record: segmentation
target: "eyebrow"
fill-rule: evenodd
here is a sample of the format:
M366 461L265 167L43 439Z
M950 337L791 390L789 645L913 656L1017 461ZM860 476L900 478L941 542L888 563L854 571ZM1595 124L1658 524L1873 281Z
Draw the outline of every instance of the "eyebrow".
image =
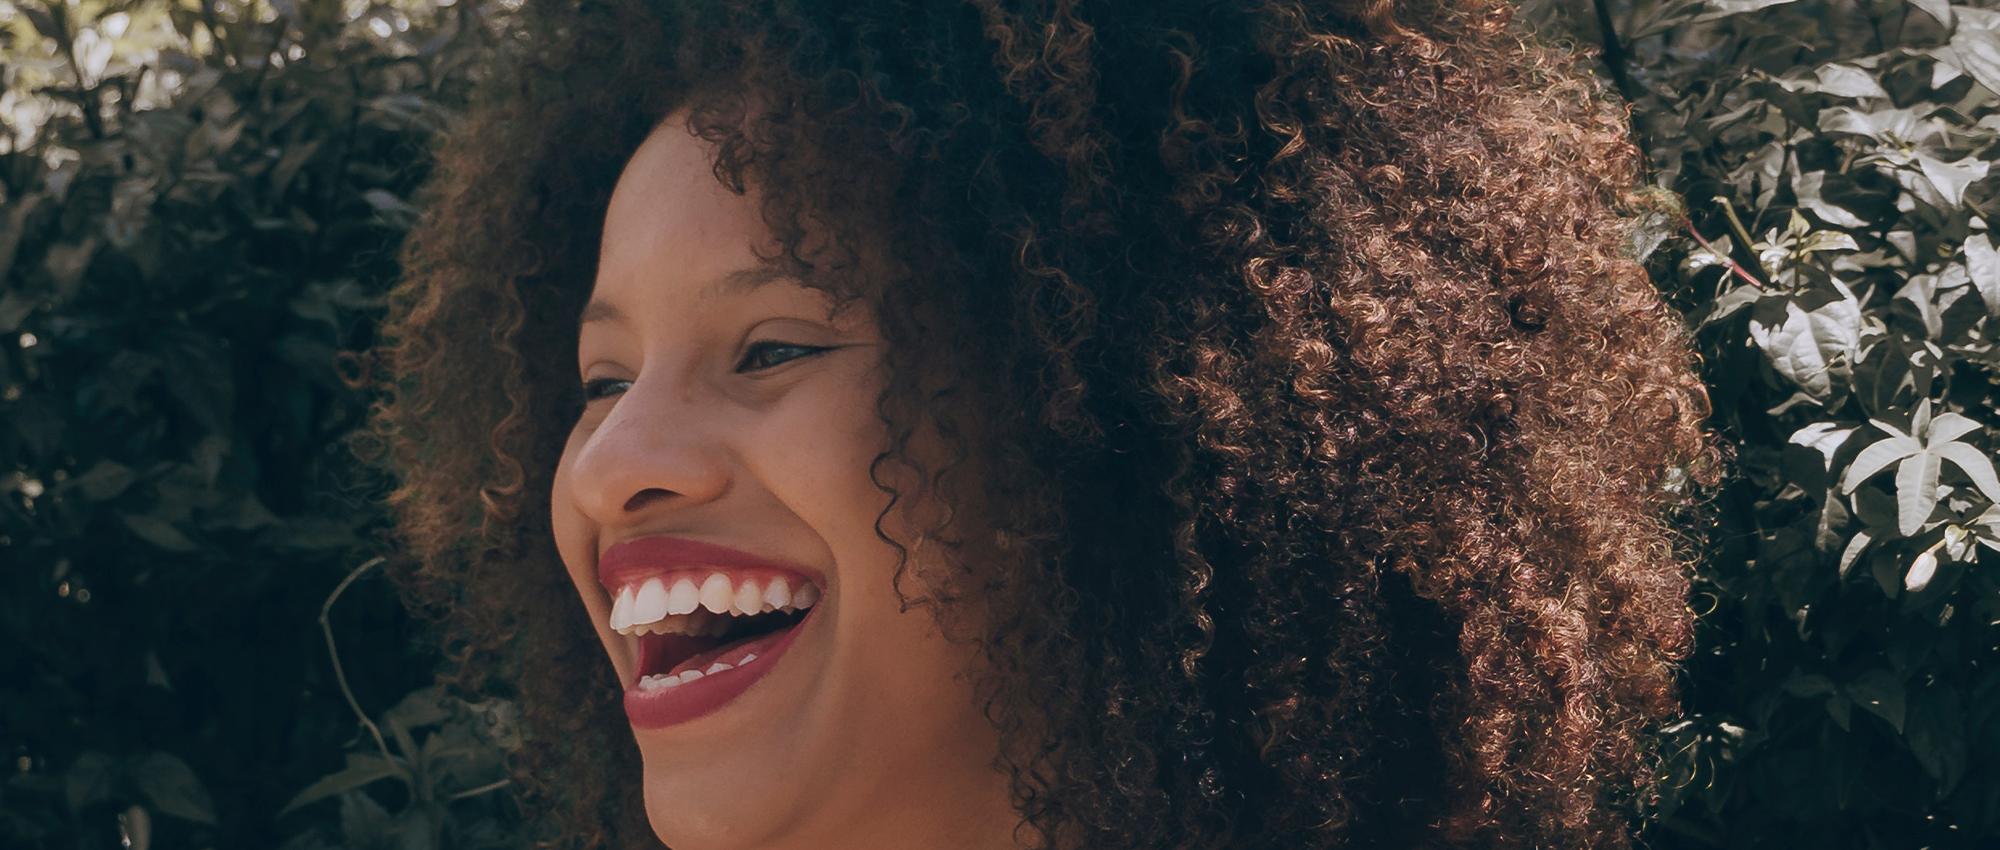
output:
M757 266L735 270L719 278L702 293L704 298L747 293L775 281L795 279L791 274L776 266ZM579 325L608 321L625 321L625 315L611 302L593 299L584 306L579 317Z

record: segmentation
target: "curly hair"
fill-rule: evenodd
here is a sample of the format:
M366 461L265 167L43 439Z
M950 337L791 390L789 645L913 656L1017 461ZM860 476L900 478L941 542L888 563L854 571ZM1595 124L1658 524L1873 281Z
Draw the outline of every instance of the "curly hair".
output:
M650 846L615 680L552 548L550 482L575 410L575 317L589 291L609 194L628 156L670 114L718 145L717 178L761 191L766 219L801 278L869 303L888 338L892 382L879 407L895 441L870 472L895 498L936 497L973 520L938 529L964 562L907 575L941 614L970 611L991 669L981 689L1023 822L1050 847L1620 847L1649 780L1646 728L1677 711L1674 664L1691 646L1685 549L1670 520L1714 474L1716 452L1683 327L1624 248L1638 165L1623 120L1571 54L1522 41L1502 0L1209 0L817 3L804 0L556 0L529 4L513 67L450 141L391 310L375 434L388 440L402 484L392 499L411 555L401 577L414 604L442 618L461 683L518 697L533 738L516 759L530 801L557 815L550 845ZM890 252L899 271L869 279L851 258L862 243ZM925 493L893 492L888 465L917 471ZM922 429L943 436L944 452L913 450Z

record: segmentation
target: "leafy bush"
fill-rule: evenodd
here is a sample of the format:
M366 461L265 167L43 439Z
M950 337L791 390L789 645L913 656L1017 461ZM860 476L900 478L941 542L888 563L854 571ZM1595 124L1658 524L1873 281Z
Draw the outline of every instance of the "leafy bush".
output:
M1991 462L2000 353L2000 266L1992 223L2000 203L2000 13L1933 0L1600 0L1533 7L1528 14L1602 49L1607 79L1633 103L1634 128L1657 185L1686 199L1686 221L1663 217L1638 243L1666 246L1650 258L1658 282L1687 310L1706 363L1718 429L1736 448L1736 471L1716 505L1696 601L1704 622L1687 698L1691 713L1662 739L1668 770L1654 841L1657 847L1968 847L2000 844L2000 556L2000 485Z
M395 247L417 213L406 199L425 177L428 141L465 97L504 25L484 6L428 3L55 0L0 6L9 143L0 164L0 558L0 770L0 844L11 848L273 846L502 846L516 842L505 796L496 794L507 706L441 701L427 686L438 659L422 649L392 592L371 575L317 623L334 584L381 545L379 489L344 445L368 400L344 379L342 358L369 348L380 297L396 274ZM355 711L383 712L390 737L357 735ZM352 685L339 680L326 645L337 635Z

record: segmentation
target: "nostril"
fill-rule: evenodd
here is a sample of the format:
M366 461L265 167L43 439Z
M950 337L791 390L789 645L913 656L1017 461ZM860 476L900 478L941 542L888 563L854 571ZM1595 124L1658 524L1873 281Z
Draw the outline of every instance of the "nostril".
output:
M631 496L624 505L623 510L628 513L635 512L641 510L657 501L669 498L673 495L670 491L660 488L647 488Z

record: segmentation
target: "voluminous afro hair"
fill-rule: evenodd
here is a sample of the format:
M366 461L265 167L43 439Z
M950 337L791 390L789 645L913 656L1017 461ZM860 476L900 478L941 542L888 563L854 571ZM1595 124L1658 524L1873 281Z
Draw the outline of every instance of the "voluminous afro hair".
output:
M911 570L901 586L941 614L964 612L991 665L984 690L1023 820L1050 846L1103 848L1622 847L1648 779L1645 730L1675 710L1673 663L1691 643L1685 567L1668 519L1716 464L1682 328L1623 249L1637 167L1622 118L1568 55L1522 43L1498 0L813 2L809 0L552 0L527 6L513 68L441 152L442 175L406 254L409 276L394 297L377 434L392 441L411 599L443 619L462 683L515 695L532 734L517 762L530 801L554 813L553 845L650 845L619 689L552 548L550 481L577 406L575 319L591 285L605 205L624 161L671 114L718 144L717 178L759 191L786 264L806 281L866 302L887 334L892 384L879 406L896 444L869 472L959 508L960 521L931 530L962 563ZM893 256L894 274L864 273L858 256Z

